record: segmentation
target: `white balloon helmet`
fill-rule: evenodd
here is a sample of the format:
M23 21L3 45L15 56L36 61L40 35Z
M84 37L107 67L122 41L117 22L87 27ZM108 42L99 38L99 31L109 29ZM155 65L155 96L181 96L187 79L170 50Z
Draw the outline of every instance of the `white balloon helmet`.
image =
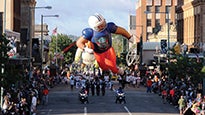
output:
M100 31L100 28L98 28L99 25L104 24L106 25L106 22L104 18L101 14L96 13L96 14L93 15L89 17L88 21L89 25L92 29L96 31Z

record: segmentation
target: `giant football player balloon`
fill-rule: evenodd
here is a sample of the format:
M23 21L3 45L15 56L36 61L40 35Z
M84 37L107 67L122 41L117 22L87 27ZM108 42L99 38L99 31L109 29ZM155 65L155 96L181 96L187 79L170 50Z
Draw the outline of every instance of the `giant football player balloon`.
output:
M120 69L116 64L116 55L113 47L112 46L112 38L111 34L119 34L129 39L132 37L125 29L121 27L116 25L115 23L111 22L106 23L106 21L103 16L97 13L89 17L88 21L90 28L86 28L82 31L82 35L76 42L76 44L78 48L78 50L89 53L82 55L82 56L86 58L90 58L91 60L89 60L90 62L93 58L89 57L89 55L88 54L94 54L94 56L99 66L103 71L109 71L111 70L114 74L116 73L122 75L124 74L124 70ZM86 46L86 42L87 43L90 42L92 43L92 47L91 48ZM83 60L87 62L88 60Z

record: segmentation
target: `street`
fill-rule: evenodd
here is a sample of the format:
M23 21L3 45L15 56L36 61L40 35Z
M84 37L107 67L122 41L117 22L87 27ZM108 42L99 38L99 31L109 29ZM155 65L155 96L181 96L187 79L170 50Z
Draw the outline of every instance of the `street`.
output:
M156 94L152 93L146 93L146 88L142 86L140 87L142 88L136 88L126 87L124 91L125 91L126 99L127 103L125 104L116 104L115 101L115 92L108 89L106 89L106 93L105 96L99 95L101 96L93 96L89 95L89 103L87 104L81 104L81 103L78 99L78 90L80 89L76 89L72 92L68 86L69 85L62 84L56 86L50 90L49 97L49 101L47 105L39 105L38 108L38 115L112 115L116 114L121 115L177 115L179 114L178 109L174 107L174 106L167 103L163 105L161 97ZM113 86L118 88L117 84Z

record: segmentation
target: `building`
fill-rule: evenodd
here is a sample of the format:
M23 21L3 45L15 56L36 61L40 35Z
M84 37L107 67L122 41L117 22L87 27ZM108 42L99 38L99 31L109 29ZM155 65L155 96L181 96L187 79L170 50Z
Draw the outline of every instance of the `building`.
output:
M20 43L20 29L21 17L20 10L21 12L20 6L21 8L21 2L20 4L18 0L0 0L0 12L2 12L3 16L3 33L5 33L7 37L11 42L9 44L12 48L8 53L9 56L12 57L18 54L20 49L19 45Z
M138 0L136 4L136 16L132 15L129 15L129 32L133 34L135 39L134 43L138 42L140 41L140 37L142 37L143 44L142 55L141 53L142 58L141 62L147 63L154 58L153 54L155 53L156 47L160 48L160 43L163 39L167 40L170 48L174 45L172 44L177 41L177 35L175 18L175 9L177 4L177 0ZM129 43L129 48L133 47L133 45ZM134 51L135 50L131 51L134 52Z
M36 0L21 0L21 20L22 18L21 27L21 40L22 45L24 45L27 47L24 49L22 49L27 51L21 51L24 52L27 54L21 54L24 55L27 57L32 57L32 51L31 53L32 45L32 39L34 36L34 30L35 20L34 22L35 12Z
M43 30L41 30L41 24L36 24L35 26L34 35L36 39L36 37L40 38L41 36L41 32L43 32L43 35L46 36L48 35L49 29L48 31L48 26L45 22L43 25Z
M178 32L177 36L177 40L181 43L187 44L189 47L189 48L193 47L198 48L201 52L203 49L203 45L205 48L205 1L203 0L178 0L178 5L176 9L177 17L177 32Z
M43 54L42 59L43 57L43 63L45 63L49 61L48 50L49 52L49 44L51 41L51 36L48 35L49 29L48 31L48 26L45 22L43 25L43 30L41 30L41 24L39 24L35 25L34 36L34 38L38 38L38 39L40 43L41 44L40 40L41 42L41 32L43 32L43 45L44 51L43 49Z
M166 35L166 36L158 38L154 37L153 34L157 35L157 32L160 31L162 26L164 27L166 25L170 25L170 26L175 24L175 9L177 4L177 0L139 0L136 5L136 26L141 26L141 28L136 28L136 36L140 36L142 33L143 40L144 42L149 41L159 42L162 39L169 39L171 43L171 41L176 41L176 35L172 36L170 36L171 34L169 33L170 29L170 27L168 30L168 26L166 31L164 31L164 35ZM168 22L170 23L167 23Z

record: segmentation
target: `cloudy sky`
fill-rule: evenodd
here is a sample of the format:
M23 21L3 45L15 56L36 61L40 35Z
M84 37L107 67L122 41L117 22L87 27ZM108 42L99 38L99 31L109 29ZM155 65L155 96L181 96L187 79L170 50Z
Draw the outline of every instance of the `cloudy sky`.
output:
M58 28L58 33L62 33L64 34L80 36L83 28L89 27L88 26L88 18L89 16L94 14L95 13L99 13L103 15L106 19L107 22L111 21L116 23L118 25L123 27L127 29L128 27L128 15L130 14L134 14L135 16L135 7L137 0L36 0L37 2L36 7L51 6L52 6L52 9L48 10L49 9L36 9L35 20L36 25L41 23L41 15L59 15L59 17L58 18L54 17L45 17L43 18L43 22L49 25L49 29L50 33L48 34L52 34L52 30L56 27Z

